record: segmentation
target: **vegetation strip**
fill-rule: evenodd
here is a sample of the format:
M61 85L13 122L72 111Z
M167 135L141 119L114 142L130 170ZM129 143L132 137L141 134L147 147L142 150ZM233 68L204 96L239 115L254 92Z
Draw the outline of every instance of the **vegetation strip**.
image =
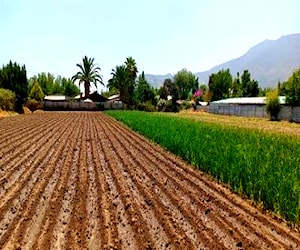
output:
M300 189L299 180L300 182L300 142L298 138L285 135L275 135L249 129L231 126L227 127L217 124L203 123L178 117L155 113L149 113L134 111L107 111L106 113L123 122L136 131L151 139L195 166L211 174L221 181L230 184L233 190L242 194L262 204L266 208L271 210L279 214L288 220L299 225Z

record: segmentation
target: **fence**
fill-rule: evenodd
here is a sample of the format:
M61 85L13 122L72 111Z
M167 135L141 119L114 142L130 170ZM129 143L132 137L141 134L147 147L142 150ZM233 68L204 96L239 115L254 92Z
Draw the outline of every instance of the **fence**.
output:
M44 101L44 110L51 111L58 110L56 111L73 110L95 110L114 109L121 109L123 106L121 102L79 102L59 101Z
M203 106L197 106L197 109L206 111L210 113L218 114L229 115L241 116L250 117L269 118L269 114L266 111L266 105L249 105L217 104L211 104L213 105ZM278 117L279 119L300 122L300 107L294 107L283 105L282 104L281 109L281 110Z

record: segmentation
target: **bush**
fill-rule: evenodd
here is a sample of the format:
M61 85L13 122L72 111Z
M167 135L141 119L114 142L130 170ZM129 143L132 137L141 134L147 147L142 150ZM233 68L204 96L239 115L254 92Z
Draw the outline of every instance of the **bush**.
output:
M180 106L180 110L187 110L192 108L193 106L190 101L184 101Z
M43 103L34 99L31 99L27 100L27 101L25 105L31 112L33 112L39 109L43 109Z
M270 91L266 94L266 110L270 116L270 120L278 120L278 115L279 113L281 108L278 93L278 89Z
M11 91L6 89L0 88L0 108L4 111L13 111L15 107L16 97L15 93Z
M31 99L33 99L37 101L43 101L44 97L44 94L42 89L38 83L39 82L35 82L30 92L29 97Z

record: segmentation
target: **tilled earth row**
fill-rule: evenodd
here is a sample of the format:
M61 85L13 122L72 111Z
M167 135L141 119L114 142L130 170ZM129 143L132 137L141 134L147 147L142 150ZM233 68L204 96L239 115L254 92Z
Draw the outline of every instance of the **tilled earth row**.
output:
M178 158L140 136L114 120L99 112L53 112L0 119L0 248L5 249L182 249L300 249L300 234L269 214L261 211L213 180L201 171L197 171Z

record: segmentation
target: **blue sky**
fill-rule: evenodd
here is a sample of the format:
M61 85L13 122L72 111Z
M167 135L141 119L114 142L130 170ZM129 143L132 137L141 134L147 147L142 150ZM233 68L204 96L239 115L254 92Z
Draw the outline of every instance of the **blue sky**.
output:
M111 69L125 61L126 57L131 56L136 60L139 71L152 74L173 74L185 67L194 73L207 70L228 60L239 57L245 53L253 46L266 39L277 39L284 35L300 32L300 0L126 0L0 0L0 65L6 64L11 60L25 65L28 72L28 77L41 72L48 72L66 77L70 77L77 72L76 63L79 63L84 55L95 58L95 62L100 66L105 84L110 77Z

